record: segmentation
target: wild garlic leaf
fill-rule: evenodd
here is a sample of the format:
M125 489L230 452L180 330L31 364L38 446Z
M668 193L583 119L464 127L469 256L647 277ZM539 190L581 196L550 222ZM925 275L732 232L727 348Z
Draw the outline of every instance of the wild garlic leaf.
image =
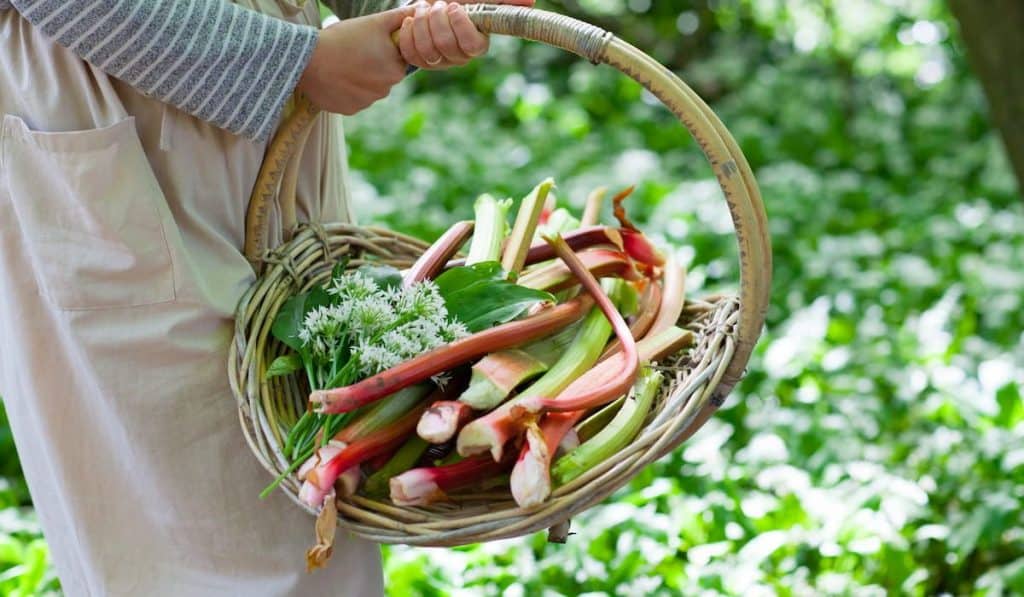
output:
M321 306L330 304L332 297L321 287L317 286L309 291L290 298L284 303L276 316L271 328L272 335L286 345L303 355L307 353L299 334L306 316L311 311Z
M474 333L508 322L520 316L535 304L543 302L555 302L556 298L549 293L520 286L508 280L508 275L498 262L492 261L449 269L435 280L450 316L465 324L468 329Z

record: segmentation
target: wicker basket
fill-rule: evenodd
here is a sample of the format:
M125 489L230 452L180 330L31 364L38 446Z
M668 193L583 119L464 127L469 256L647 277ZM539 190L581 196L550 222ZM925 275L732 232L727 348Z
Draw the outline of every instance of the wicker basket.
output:
M356 535L378 542L430 546L453 546L512 537L552 528L552 540L564 539L570 517L606 498L650 463L676 448L704 424L741 377L763 325L771 277L771 253L765 213L752 172L732 137L706 104L676 76L638 49L598 28L567 17L535 9L473 4L467 11L480 30L543 42L576 53L596 64L609 64L642 84L666 105L699 142L721 185L734 222L741 264L740 294L687 301L680 324L696 332L697 343L665 364L672 372L640 434L625 451L567 485L556 489L546 502L534 508L518 508L507 491L452 496L454 501L429 507L400 507L358 496L337 500L338 524ZM270 326L279 308L288 297L326 280L339 257L351 256L351 268L369 261L406 267L427 247L423 242L379 228L336 224L295 224L294 193L298 152L318 111L301 100L272 143L248 209L246 254L261 276L240 302L228 368L244 434L254 453L271 475L278 476L288 465L280 450L288 428L306 408L308 388L292 377L265 379L266 367L286 349L270 336ZM275 200L280 206L284 230L295 232L283 246L268 252L267 211ZM297 497L301 483L293 473L281 486L297 505L309 510Z

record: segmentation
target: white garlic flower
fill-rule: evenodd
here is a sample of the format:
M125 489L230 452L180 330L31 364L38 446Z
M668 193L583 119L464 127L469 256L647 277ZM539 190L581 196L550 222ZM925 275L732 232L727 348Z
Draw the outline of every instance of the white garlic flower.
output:
M371 376L395 366L399 364L404 360L401 356L392 351L387 347L379 344L375 344L363 339L355 349L356 357L359 359L360 371L364 376Z
M329 294L339 297L342 301L364 299L380 293L380 290L375 281L367 276L357 271L353 271L333 279L330 285L326 289Z

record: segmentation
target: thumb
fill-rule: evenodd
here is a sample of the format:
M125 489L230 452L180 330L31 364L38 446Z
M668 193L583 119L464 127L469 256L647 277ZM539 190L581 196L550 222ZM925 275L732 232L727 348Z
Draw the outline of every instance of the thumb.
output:
M390 34L400 29L406 17L415 17L419 2L371 15L377 25L387 33Z

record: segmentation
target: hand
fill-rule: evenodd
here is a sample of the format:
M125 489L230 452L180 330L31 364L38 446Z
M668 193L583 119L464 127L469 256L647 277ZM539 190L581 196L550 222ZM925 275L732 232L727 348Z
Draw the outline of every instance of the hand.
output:
M296 87L322 110L348 115L355 114L388 95L392 87L404 79L408 67L389 35L401 26L404 20L415 15L415 6L411 6L339 22L321 31L311 58Z
M465 64L473 58L485 54L489 48L489 37L478 31L461 5L475 3L477 0L460 0L446 3L442 0L432 3L418 2L415 6L415 14L403 20L399 34L399 46L402 56L407 63L425 69L436 70ZM489 0L493 3L526 6L533 6L535 0Z

